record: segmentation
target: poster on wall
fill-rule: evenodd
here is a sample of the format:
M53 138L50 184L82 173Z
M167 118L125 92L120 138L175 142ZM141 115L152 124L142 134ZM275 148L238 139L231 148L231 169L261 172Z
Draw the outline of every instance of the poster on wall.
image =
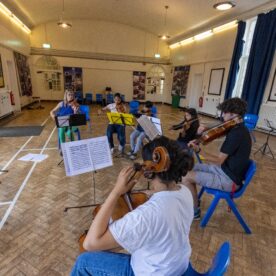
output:
M69 89L73 91L74 92L82 92L83 90L82 72L82 68L76 67L63 67L64 79L64 89Z
M223 81L225 68L218 68L214 69L211 69L209 82L208 93L210 95L221 95Z
M4 83L4 78L2 65L1 54L0 56L0 88L1 88L5 86Z
M174 95L178 95L182 97L186 97L187 88L190 69L190 65L186 65L188 66L179 66L174 68L173 80L172 87L172 94Z
M146 72L137 71L133 71L133 99L138 100L144 100L145 98L145 86L146 76Z
M20 95L23 96L32 96L32 85L31 80L30 69L28 61L28 57L24 55L17 52L14 52L14 56L16 65L18 78L20 86Z

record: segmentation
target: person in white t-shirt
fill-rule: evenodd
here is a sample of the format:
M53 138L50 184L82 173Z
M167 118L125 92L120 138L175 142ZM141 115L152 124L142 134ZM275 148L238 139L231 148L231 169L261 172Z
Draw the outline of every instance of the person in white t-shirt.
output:
M114 150L113 134L116 133L119 141L119 144L118 148L119 152L123 153L126 142L125 129L125 125L117 124L108 124L107 130L106 133L111 151L112 154ZM105 107L103 107L100 111L99 109L99 113L101 113L101 111L106 111L124 113L126 112L126 109L121 97L120 93L116 93L114 96L114 103L109 104Z
M150 180L152 195L149 200L124 216L110 224L112 214L119 197L134 187L135 181L128 182L134 171L132 167L123 168L113 189L93 221L91 225L83 245L88 252L84 253L79 256L71 273L72 276L81 275L142 275L175 276L184 274L188 267L191 250L189 239L190 226L193 220L193 200L191 192L186 186L179 184L181 180L193 166L193 158L179 148L176 142L163 136L143 146L142 155L143 159L152 161L154 148L162 146L169 152L170 164L168 170L158 173L153 173L145 175ZM131 254L116 253L108 251L122 247Z

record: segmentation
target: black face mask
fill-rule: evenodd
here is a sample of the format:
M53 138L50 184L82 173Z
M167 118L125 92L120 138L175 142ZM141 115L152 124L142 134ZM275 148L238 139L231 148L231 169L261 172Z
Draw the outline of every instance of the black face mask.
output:
M218 119L222 122L224 122L224 120L222 116L222 112L223 114L222 110L219 115L218 113Z

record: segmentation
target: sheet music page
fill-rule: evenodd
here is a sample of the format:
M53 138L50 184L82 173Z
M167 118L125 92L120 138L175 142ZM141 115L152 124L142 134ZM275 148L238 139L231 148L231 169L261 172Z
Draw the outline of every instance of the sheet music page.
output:
M71 176L93 171L107 167L113 165L110 151L108 143L107 136L102 136L104 137L99 137L71 142L63 143L61 145L64 160L66 175Z
M57 118L58 122L58 126L60 127L64 127L69 126L69 121L70 115L67 115L63 116L58 116Z
M153 124L155 125L158 130L160 135L162 135L162 133L161 120L159 118L153 117L148 117Z
M154 123L152 123L148 117L146 115L139 116L141 117L137 119L138 122L141 126L151 141L155 139L160 134L157 128Z

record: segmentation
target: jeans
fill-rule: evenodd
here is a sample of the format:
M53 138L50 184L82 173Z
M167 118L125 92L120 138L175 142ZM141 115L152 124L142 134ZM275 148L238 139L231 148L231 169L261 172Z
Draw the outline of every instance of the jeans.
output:
M59 139L61 143L65 143L66 139L65 134L69 139L70 141L74 141L74 132L78 129L75 127L71 127L71 129L68 127L60 127L62 128L58 128Z
M142 145L142 143L145 137L146 137L145 132L140 132L140 131L136 129L131 133L130 138L130 143L132 152L135 154L139 151ZM135 140L136 140L136 144L135 145ZM137 138L137 141L136 139Z
M83 276L87 275L100 276L134 276L134 274L130 264L130 260L131 256L127 254L108 252L104 251L102 252L86 252L82 254L78 257L76 262L71 272L71 276Z
M117 137L122 148L124 148L125 144L126 144L125 131L125 126L123 125L113 124L109 124L107 128L107 132L108 142L109 142L110 148L114 148L113 135L113 133L117 133Z

